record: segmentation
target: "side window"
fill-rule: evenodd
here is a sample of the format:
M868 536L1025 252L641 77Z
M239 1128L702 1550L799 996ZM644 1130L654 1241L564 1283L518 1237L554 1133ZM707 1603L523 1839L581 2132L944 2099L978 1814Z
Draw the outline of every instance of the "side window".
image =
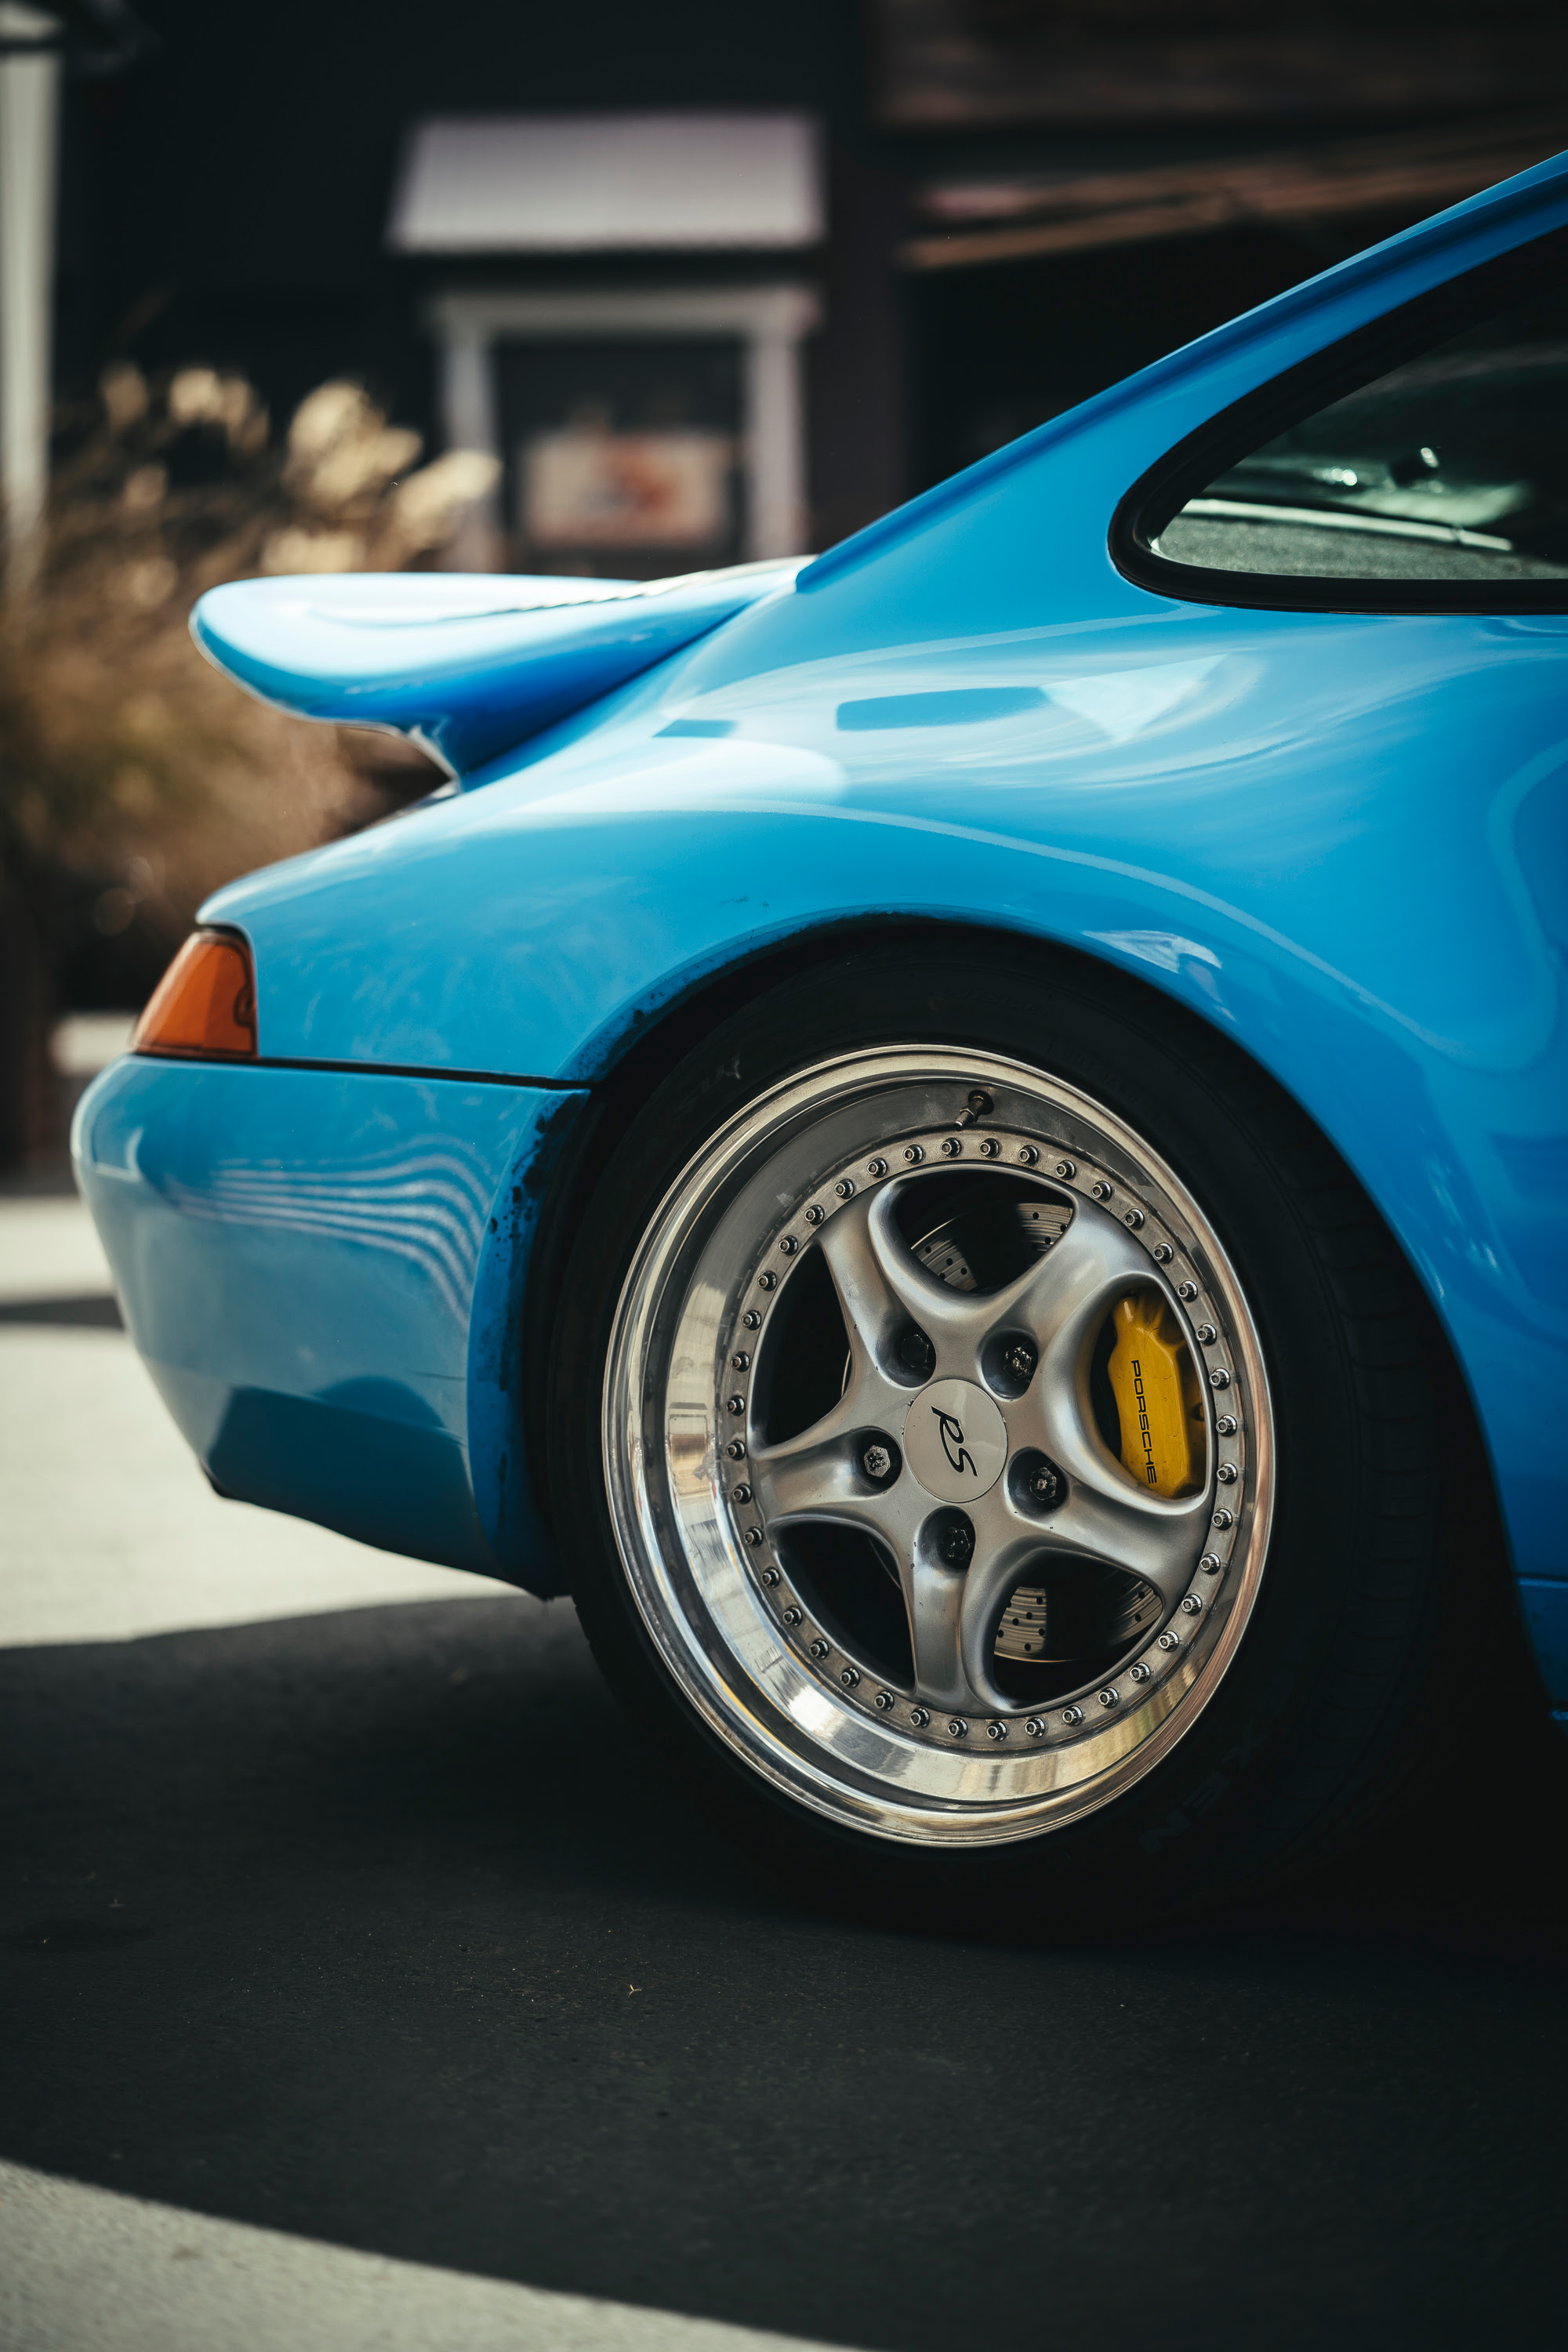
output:
M1274 425L1265 437L1206 448L1210 475L1185 467L1184 499L1141 544L1166 573L1174 566L1282 583L1321 583L1320 592L1280 595L1280 603L1358 604L1360 596L1334 596L1331 583L1384 583L1373 598L1384 609L1458 601L1483 608L1490 589L1506 590L1510 606L1522 601L1565 602L1549 583L1568 581L1568 276L1556 236L1405 313L1403 330L1426 333L1349 390L1342 365L1299 371L1298 393L1317 384L1321 401L1289 423L1253 408L1254 423ZM1386 362L1402 332L1397 316L1371 349L1364 336L1353 347ZM1324 376L1338 373L1337 396L1321 402ZM1166 579L1176 593L1208 593L1196 579L1186 589Z

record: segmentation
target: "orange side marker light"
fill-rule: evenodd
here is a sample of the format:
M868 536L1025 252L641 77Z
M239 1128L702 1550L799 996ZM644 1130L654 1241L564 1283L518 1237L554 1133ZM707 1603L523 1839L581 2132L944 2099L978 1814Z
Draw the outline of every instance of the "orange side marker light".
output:
M252 1058L258 1054L254 978L249 950L242 939L230 933L199 929L184 942L142 1013L132 1037L131 1050L139 1054L195 1058Z

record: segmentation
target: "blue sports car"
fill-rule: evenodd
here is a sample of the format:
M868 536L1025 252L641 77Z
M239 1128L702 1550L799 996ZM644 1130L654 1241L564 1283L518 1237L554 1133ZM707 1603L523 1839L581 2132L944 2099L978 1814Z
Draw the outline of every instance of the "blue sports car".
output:
M1552 1401L1568 1378L1568 157L1440 215L1173 354L814 560L652 583L426 575L243 582L205 597L193 624L206 654L258 695L316 719L401 730L434 751L451 781L399 819L222 890L77 1122L76 1160L147 1367L216 1488L389 1549L572 1597L641 1738L756 1841L917 1894L1093 1890L1143 1907L1340 1836L1538 1701L1525 1649L1568 1708L1568 1457Z

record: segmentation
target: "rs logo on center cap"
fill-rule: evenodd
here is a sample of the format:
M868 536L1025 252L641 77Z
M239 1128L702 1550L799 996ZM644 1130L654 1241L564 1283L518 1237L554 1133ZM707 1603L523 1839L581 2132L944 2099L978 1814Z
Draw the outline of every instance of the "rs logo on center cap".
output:
M921 1488L943 1502L964 1505L977 1500L995 1483L1006 1462L1008 1447L1006 1425L994 1401L977 1384L953 1377L931 1381L912 1399L901 1434L905 1459Z
M963 1428L956 1415L933 1404L930 1409L938 1420L941 1440L948 1461L955 1472L965 1473L979 1477L972 1454L964 1447Z

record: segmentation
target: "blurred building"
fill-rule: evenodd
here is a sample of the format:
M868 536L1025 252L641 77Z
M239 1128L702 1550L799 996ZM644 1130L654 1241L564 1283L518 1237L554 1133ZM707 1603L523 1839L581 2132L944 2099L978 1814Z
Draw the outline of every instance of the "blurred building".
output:
M657 11L619 1L447 0L444 7L279 0L260 12L212 8L209 0L135 0L146 31L117 73L68 79L62 132L55 369L63 394L89 389L107 359L126 352L152 369L198 359L249 373L279 415L327 375L352 374L430 442L493 448L504 469L493 509L477 518L461 561L641 575L823 544L1151 358L1370 241L1568 143L1568 16L1557 0L799 0L787 11L674 0Z

